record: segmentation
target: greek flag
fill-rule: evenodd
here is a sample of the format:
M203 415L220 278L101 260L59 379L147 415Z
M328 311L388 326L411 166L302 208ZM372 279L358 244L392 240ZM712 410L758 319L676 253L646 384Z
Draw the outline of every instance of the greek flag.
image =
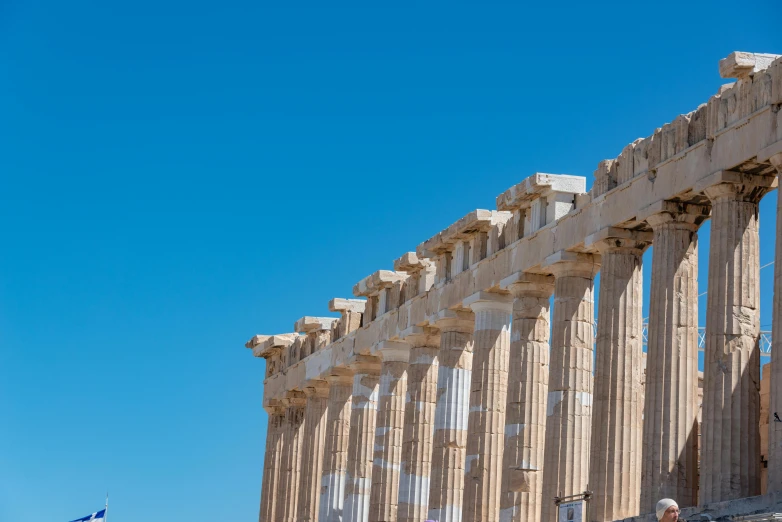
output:
M105 518L106 509L104 509L81 518L70 522L85 522L89 521L94 522L104 522Z

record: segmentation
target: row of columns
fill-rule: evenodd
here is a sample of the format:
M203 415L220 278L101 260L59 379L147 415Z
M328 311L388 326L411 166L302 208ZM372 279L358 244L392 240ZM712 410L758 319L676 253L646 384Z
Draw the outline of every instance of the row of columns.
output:
M490 521L551 521L554 517L553 497L593 490L590 518L596 521L614 520L652 511L658 498L675 497L682 506L759 494L758 202L771 186L767 179L756 180L719 173L724 177L703 190L710 200L712 221L703 414L702 471L698 498L697 443L697 228L709 216L709 207L663 202L647 210L645 218L653 233L608 228L585 241L602 255L563 253L551 257L543 268L549 275L517 273L501 282L500 293L479 292L463 301L464 309L440 312L429 327L412 327L397 340L379 345L376 356L359 356L348 368L334 368L330 377L305 389L305 398L296 395L270 407L261 520L308 521ZM645 393L642 384L642 254L652 242L654 248ZM596 358L594 371L594 276L601 271ZM781 289L775 288L774 328L782 327ZM782 433L770 442L770 454L782 456ZM549 301L554 294L553 329L550 325ZM782 481L772 467L768 484Z

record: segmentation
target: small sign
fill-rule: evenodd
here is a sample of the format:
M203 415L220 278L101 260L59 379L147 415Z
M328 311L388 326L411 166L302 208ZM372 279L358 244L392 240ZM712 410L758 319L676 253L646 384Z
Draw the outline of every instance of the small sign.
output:
M559 509L558 522L583 522L584 507L585 501L583 500L577 500L579 501L564 502L559 504L558 509Z

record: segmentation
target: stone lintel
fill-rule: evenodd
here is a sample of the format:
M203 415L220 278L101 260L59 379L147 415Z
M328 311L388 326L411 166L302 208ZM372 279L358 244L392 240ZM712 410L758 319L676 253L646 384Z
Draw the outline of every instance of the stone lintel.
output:
M309 333L321 330L330 330L337 318L329 317L319 317L305 316L296 321L294 325L294 330L297 332L302 332Z
M639 211L636 217L636 221L646 221L653 227L662 222L671 221L675 220L682 223L688 223L697 227L710 216L710 206L676 201L664 200L659 200L643 208Z
M267 340L271 336L267 335L255 335L245 344L245 348L252 349L260 345Z
M412 326L400 332L400 338L414 347L429 346L438 347L440 340L439 330L435 327Z
M561 250L547 257L541 265L542 270L556 276L568 273L582 272L586 276L587 273L591 273L592 278L599 270L601 259L599 254L589 254L572 252L564 250Z
M653 232L632 230L618 227L606 227L589 236L585 240L585 247L590 248L594 248L600 252L604 250L619 247L643 250L650 245L653 239Z
M383 362L393 361L406 362L409 360L410 350L410 344L405 342L391 341L381 341L374 346L373 353L379 356Z
M579 176L559 174L535 173L496 197L497 208L502 211L509 211L529 206L534 199L550 193L581 194L586 192L586 178Z
M328 306L329 310L333 312L354 312L363 313L366 306L366 300L337 298L335 298L329 301Z
M283 349L291 346L300 336L296 333L291 333L287 334L280 334L268 336L255 336L258 337L264 337L266 338L261 344L252 347L254 356L267 358L270 356Z
M694 188L694 192L699 193L704 192L710 187L721 184L726 183L770 190L777 187L777 177L774 175L756 175L728 170L721 170L699 180Z
M427 258L422 256L420 257L414 252L407 252L399 258L394 261L394 269L401 272L412 273L423 270L429 266L432 262Z
M507 293L499 293L495 292L479 291L465 298L462 303L463 306L473 309L475 311L480 308L493 307L501 307L503 308L512 306L513 300L513 296Z
M501 280L499 286L502 289L511 292L516 297L533 294L540 295L552 295L554 288L554 277L550 275L536 274L521 272L516 272Z
M289 390L284 397L280 398L280 402L286 407L302 407L306 405L306 396L303 391L293 390Z
M353 289L354 296L369 296L377 294L383 289L392 286L397 282L407 278L407 274L403 272L398 272L386 270L380 270L363 279L356 284Z
M304 394L308 397L328 398L329 392L329 383L327 380L318 379L314 380L308 381L302 385L302 389Z
M719 62L719 70L721 78L732 78L741 79L746 78L759 71L768 68L771 63L781 55L757 53L735 51Z
M359 373L374 373L379 374L380 370L381 362L380 358L376 356L361 354L363 355L357 355L350 359L347 364L347 367L354 372Z
M355 370L351 368L347 367L332 367L328 369L328 373L325 377L325 379L329 384L342 383L344 384L352 382L353 377Z
M472 333L474 328L474 314L468 310L458 310L444 309L429 317L429 322L442 331L460 331L466 333Z

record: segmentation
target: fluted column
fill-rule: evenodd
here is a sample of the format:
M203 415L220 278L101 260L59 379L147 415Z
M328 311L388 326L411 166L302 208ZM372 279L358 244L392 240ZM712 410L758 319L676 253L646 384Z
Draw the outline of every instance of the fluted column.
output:
M592 423L589 476L589 486L594 495L590 503L589 516L593 522L606 522L639 515L642 448L642 393L641 382L642 360L643 284L642 253L649 243L634 237L642 235L622 230L609 230L607 238L603 238L594 243L601 253L601 277L599 291L594 388L593 417L600 420Z
M550 521L555 519L553 498L561 493L565 496L583 492L587 488L592 412L593 368L593 322L594 318L593 287L594 276L599 267L599 257L565 252L553 255L553 261L548 268L555 277L554 308L551 349L551 359L547 405L546 440L543 475L544 479L543 492L542 521Z
M283 432L283 453L281 465L281 486L277 493L282 497L278 501L275 520L283 522L296 522L298 495L294 493L298 491L300 482L300 470L301 448L303 436L304 412L306 400L302 392L289 392L290 396L281 401L286 405Z
M773 413L778 413L782 418L782 359L778 360L781 356L774 354L782 354L782 335L772 335L772 347L771 356L773 364L771 366L769 424L767 493L774 493L782 492L782 423L774 421ZM778 238L782 238L782 198L778 193L777 213L774 276L774 286L772 332L782 332L782 241ZM782 154L776 154L770 158L778 173L782 175Z
M712 204L704 377L700 504L752 496L760 494L759 399L759 272L758 201L765 192L748 179L746 184L721 183L704 189Z
M506 522L540 522L542 497L542 481L545 438L546 410L549 370L549 340L550 324L549 319L550 297L554 289L554 279L549 276L517 274L500 283L514 295L509 365L509 373L504 440L501 509L499 520Z
M326 433L329 386L326 381L314 381L304 388L304 392L307 398L304 416L304 432L302 444L301 469L301 478L299 490L297 522L317 522L318 519Z
M414 327L403 332L404 340L411 344L410 359L408 369L408 389L404 415L404 425L402 441L402 460L399 481L398 506L398 522L419 522L427 519L428 515L432 449L437 395L438 356L440 337L435 329Z
M334 368L331 375L326 378L330 386L326 419L326 433L320 495L319 522L341 522L343 518L343 513L348 456L350 430L353 383L353 370L345 368Z
M397 509L400 469L402 453L402 441L407 380L408 361L410 356L410 346L404 343L384 341L378 348L381 362L379 390L372 467L372 484L370 497L369 522L395 522L397 518Z
M370 495L372 480L373 447L375 439L375 435L380 367L380 362L376 357L358 356L357 362L351 365L354 369L353 388L351 411L349 447L344 509L344 521L349 522L367 522L369 518Z
M470 312L455 312L448 310L440 312L436 324L441 331L437 393L432 451L432 468L428 518L442 522L461 522L464 482L471 375L472 369L474 315Z
M653 229L653 246L648 327L647 360L644 395L642 467L640 513L654 512L659 498L674 498L682 508L697 504L698 479L698 443L697 436L698 382L698 227L708 216L709 208L705 207L664 202L646 220Z
M266 449L264 459L264 469L260 509L259 522L275 522L276 506L279 500L281 459L282 455L282 433L285 417L285 408L279 405L268 406L268 423L266 441Z
M472 309L475 315L475 335L473 369L471 383L469 425L465 466L465 484L463 520L469 522L495 520L499 519L507 393L512 297L508 295L480 292L464 300L464 304Z

